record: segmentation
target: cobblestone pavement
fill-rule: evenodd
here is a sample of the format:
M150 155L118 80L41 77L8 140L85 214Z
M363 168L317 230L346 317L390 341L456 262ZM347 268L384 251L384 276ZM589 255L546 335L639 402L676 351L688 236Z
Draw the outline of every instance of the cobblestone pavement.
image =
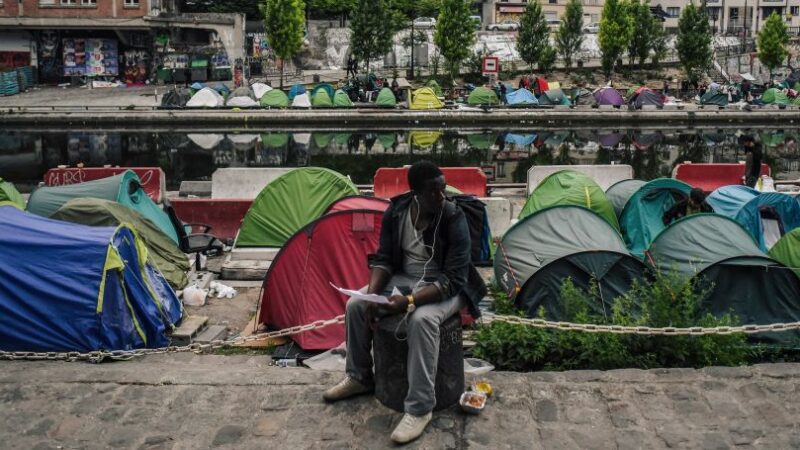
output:
M83 363L0 362L0 446L6 449L95 448L174 449L226 448L231 449L376 449L392 447L388 437L401 415L385 408L370 396L330 405L320 400L322 390L339 379L338 373L317 372L301 368L269 368L266 357L179 354L152 356L136 361L91 365ZM776 449L800 448L800 402L800 364L773 364L742 368L724 368L656 370L579 371L556 373L493 373L488 376L497 393L481 416L468 416L454 410L437 413L426 434L407 449L564 449L581 448L658 449L662 448L745 449L753 448Z

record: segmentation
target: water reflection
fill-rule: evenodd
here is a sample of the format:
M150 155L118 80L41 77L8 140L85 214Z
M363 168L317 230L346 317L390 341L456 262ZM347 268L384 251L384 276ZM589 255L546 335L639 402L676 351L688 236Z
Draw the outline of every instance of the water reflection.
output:
M497 182L525 182L527 170L533 165L622 163L632 165L637 178L648 179L670 175L676 162L735 162L744 158L737 141L737 134L729 130L650 130L600 129L595 130L500 130L472 131L441 130L329 132L308 131L298 132L277 131L260 133L244 132L189 133L167 132L86 132L52 131L41 133L7 132L0 136L0 176L30 189L41 179L47 169L61 165L79 165L159 166L166 172L169 190L177 189L182 180L208 180L217 167L323 166L350 175L356 183L370 183L376 170L381 167L409 164L424 157L444 166L482 166L492 169ZM798 164L797 140L800 130L762 130L756 134L767 150L767 160L779 178L797 178Z

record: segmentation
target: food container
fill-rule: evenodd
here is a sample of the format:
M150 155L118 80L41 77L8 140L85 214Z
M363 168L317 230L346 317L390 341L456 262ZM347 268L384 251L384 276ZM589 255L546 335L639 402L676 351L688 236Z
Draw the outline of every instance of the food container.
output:
M462 409L466 412L474 414L478 414L482 412L485 407L487 398L486 395L480 392L467 391L461 395L459 403Z

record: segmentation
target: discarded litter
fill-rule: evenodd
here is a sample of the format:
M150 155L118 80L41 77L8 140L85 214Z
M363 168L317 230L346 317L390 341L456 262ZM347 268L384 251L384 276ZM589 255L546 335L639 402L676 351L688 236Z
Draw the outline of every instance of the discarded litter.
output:
M464 358L464 372L468 374L477 375L482 375L494 370L494 366L488 362L480 359L474 358Z
M182 295L184 304L190 306L201 306L205 305L208 291L204 289L200 289L196 284L194 284L185 288Z
M216 298L226 298L230 299L237 295L237 291L233 288L225 285L216 281L212 281L210 284L210 294L212 295L216 294Z
M480 392L465 391L461 396L459 403L462 409L466 412L474 414L478 414L482 412L485 407L487 396Z
M274 365L278 367L294 367L298 366L298 364L297 359L279 359L274 362Z

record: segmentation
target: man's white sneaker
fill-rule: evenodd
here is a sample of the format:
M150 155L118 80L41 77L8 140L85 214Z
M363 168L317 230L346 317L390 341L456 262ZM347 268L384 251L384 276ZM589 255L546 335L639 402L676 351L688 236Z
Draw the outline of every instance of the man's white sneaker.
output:
M406 413L391 435L391 440L399 444L404 444L412 441L416 439L422 434L432 417L432 411L422 416L416 416Z
M374 387L365 385L358 381L348 376L346 376L341 382L325 391L322 397L327 401L336 401L373 391Z

